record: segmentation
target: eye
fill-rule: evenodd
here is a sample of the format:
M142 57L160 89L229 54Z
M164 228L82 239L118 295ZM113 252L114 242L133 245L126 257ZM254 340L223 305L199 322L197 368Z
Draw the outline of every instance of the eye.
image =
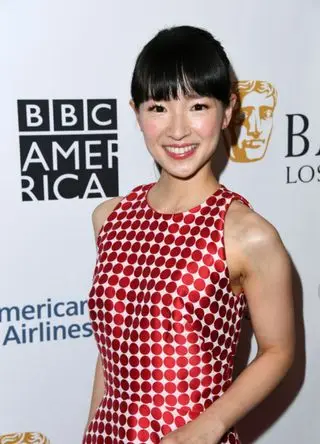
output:
M209 105L198 103L194 105L193 108L196 111L201 111L205 109L206 109L210 108L207 106Z
M157 113L161 113L164 112L165 108L161 105L155 105L157 104L150 106L148 109L148 111L153 111Z

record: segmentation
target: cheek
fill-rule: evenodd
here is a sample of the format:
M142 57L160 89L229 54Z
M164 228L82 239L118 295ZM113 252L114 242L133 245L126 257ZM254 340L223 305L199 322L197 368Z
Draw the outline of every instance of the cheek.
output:
M205 117L198 119L194 120L192 125L194 130L203 138L206 138L211 139L220 134L221 126L221 119L219 118L214 118L207 116L209 117Z
M146 140L150 140L150 141L158 137L162 130L160 123L153 120L144 120L141 124L141 129Z

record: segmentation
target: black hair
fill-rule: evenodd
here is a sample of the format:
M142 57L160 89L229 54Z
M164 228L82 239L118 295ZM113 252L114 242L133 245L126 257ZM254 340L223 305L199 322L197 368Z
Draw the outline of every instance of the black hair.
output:
M131 84L131 95L137 110L142 103L150 99L159 100L177 99L180 92L185 95L192 93L218 99L225 107L229 104L231 89L230 62L220 42L215 39L209 32L203 29L190 26L179 26L162 30L144 46L136 61Z

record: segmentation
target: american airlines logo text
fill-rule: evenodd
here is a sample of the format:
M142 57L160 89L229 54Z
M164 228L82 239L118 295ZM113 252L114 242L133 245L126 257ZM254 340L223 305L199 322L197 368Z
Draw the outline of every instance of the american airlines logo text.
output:
M18 100L18 109L22 194L22 201L43 201L61 199L84 198L104 198L118 195L118 150L117 105L116 99L78 99L76 100Z

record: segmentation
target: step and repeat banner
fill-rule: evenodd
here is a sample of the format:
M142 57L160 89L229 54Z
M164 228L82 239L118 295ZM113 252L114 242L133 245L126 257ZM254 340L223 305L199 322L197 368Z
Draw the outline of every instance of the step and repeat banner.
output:
M1 78L0 82L1 144L0 181L1 210L0 352L0 443L80 444L87 418L97 351L88 317L87 302L95 260L95 249L91 218L92 210L106 198L126 194L135 186L157 180L157 170L145 147L129 104L131 75L136 57L141 48L158 30L169 26L187 24L205 28L222 42L232 62L236 77L239 100L230 128L225 132L214 169L220 174L220 182L247 197L257 211L277 227L292 259L298 335L296 362L276 392L238 425L244 442L275 443L318 442L320 336L319 207L320 193L319 80L320 76L319 37L320 3L314 0L255 1L166 0L153 4L145 0L128 1L42 0L2 0L0 7ZM245 357L252 360L257 350L252 337Z

